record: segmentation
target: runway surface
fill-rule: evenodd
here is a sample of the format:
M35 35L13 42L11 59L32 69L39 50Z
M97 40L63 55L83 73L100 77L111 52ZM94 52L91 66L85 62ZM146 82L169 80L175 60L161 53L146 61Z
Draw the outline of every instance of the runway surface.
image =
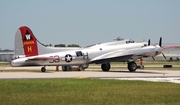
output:
M54 71L48 72L48 69L47 72L44 73L40 72L4 72L0 72L0 79L29 79L46 78L94 78L111 79L129 80L143 80L152 81L165 82L169 82L180 83L180 71L172 71L164 70L166 71L158 70L138 70L135 72L129 72L128 70L114 71L105 72L101 71L95 71L97 70L92 71L86 70L88 71L75 71L61 72L63 71L57 72L52 72ZM10 67L8 68L4 68L4 71L10 69L12 70L12 68ZM36 70L40 69L37 67L32 68L32 69ZM20 69L24 69L26 68L22 68ZM1 69L2 71L2 68Z

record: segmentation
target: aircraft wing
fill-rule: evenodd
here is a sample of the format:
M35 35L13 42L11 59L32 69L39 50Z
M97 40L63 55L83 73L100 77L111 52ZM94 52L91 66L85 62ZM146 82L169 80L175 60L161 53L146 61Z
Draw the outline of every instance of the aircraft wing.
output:
M133 55L133 51L131 50L128 51L123 49L124 50L120 49L122 50L118 50L107 53L100 56L96 57L89 62L96 63L103 63L110 62L123 61L127 61L127 59L130 59Z
M135 59L134 60L141 57L148 57L159 54L160 53L160 49L162 48L155 48L151 46L147 46L147 47L138 48L134 49L123 49L110 52L97 57L91 60L92 63L101 63L116 62L122 62L127 61L131 59Z
M177 48L177 46L170 46L164 47L160 48L162 47L156 47L148 46L146 47L134 49L131 49L127 50L123 49L110 52L94 58L94 59L91 60L92 63L101 63L116 62L121 62L126 61L130 59L136 59L142 57L152 57L157 55L161 53L163 49L164 50L175 48Z

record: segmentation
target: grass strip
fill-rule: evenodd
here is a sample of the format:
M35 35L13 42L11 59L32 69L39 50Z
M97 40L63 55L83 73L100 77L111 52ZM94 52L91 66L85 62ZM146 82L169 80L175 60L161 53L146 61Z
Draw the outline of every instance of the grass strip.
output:
M180 84L168 83L149 82L141 81L116 80L109 80L93 79L87 78L89 79L81 79L77 78L75 79L32 79L28 80L24 79L20 80L0 80L0 105L110 105L145 105L143 104L150 105L180 105L179 95L180 97Z

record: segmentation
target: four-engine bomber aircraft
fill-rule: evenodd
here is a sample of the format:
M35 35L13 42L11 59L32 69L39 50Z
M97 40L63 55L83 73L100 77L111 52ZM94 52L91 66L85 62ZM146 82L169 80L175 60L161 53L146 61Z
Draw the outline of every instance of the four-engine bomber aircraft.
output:
M11 66L15 67L28 66L43 66L41 69L42 73L46 71L46 66L54 66L58 65L66 67L66 66L71 65L76 65L80 64L83 65L87 65L93 63L100 64L103 71L109 71L111 67L110 64L112 62L124 62L126 61L128 66L127 67L130 72L134 72L137 68L137 64L135 62L138 58L145 57L154 57L159 54L161 54L164 49L174 48L175 46L164 47L166 48L161 47L162 39L163 38L160 38L159 45L150 45L150 39L147 44L147 42L141 42L137 43L133 41L129 40L120 40L115 42L111 42L99 44L85 48L60 48L46 47L41 44L35 37L32 32L29 28L25 26L21 26L17 31L15 37L15 43L14 50L15 52L14 59L10 62Z

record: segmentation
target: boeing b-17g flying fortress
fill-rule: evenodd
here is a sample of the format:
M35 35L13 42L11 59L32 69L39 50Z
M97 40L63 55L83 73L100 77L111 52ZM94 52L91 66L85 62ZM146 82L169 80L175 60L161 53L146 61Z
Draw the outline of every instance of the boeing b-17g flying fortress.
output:
M101 64L101 69L104 71L109 71L111 67L110 63L113 62L127 62L127 67L130 72L135 72L137 68L137 65L135 61L139 58L146 57L154 57L162 53L162 50L173 48L176 46L162 47L162 38L160 38L159 44L153 45L150 44L150 40L147 42L137 42L139 43L129 40L123 40L125 39L118 40L111 42L103 43L95 45L85 48L60 48L46 47L41 44L36 38L33 34L31 30L26 26L21 26L17 31L15 35L14 51L15 51L14 59L10 62L11 66L15 67L28 66L43 66L40 71L45 72L46 70L46 66L61 66L65 68L65 69L70 65L81 65L84 69L88 67L88 65L93 63L97 64Z

